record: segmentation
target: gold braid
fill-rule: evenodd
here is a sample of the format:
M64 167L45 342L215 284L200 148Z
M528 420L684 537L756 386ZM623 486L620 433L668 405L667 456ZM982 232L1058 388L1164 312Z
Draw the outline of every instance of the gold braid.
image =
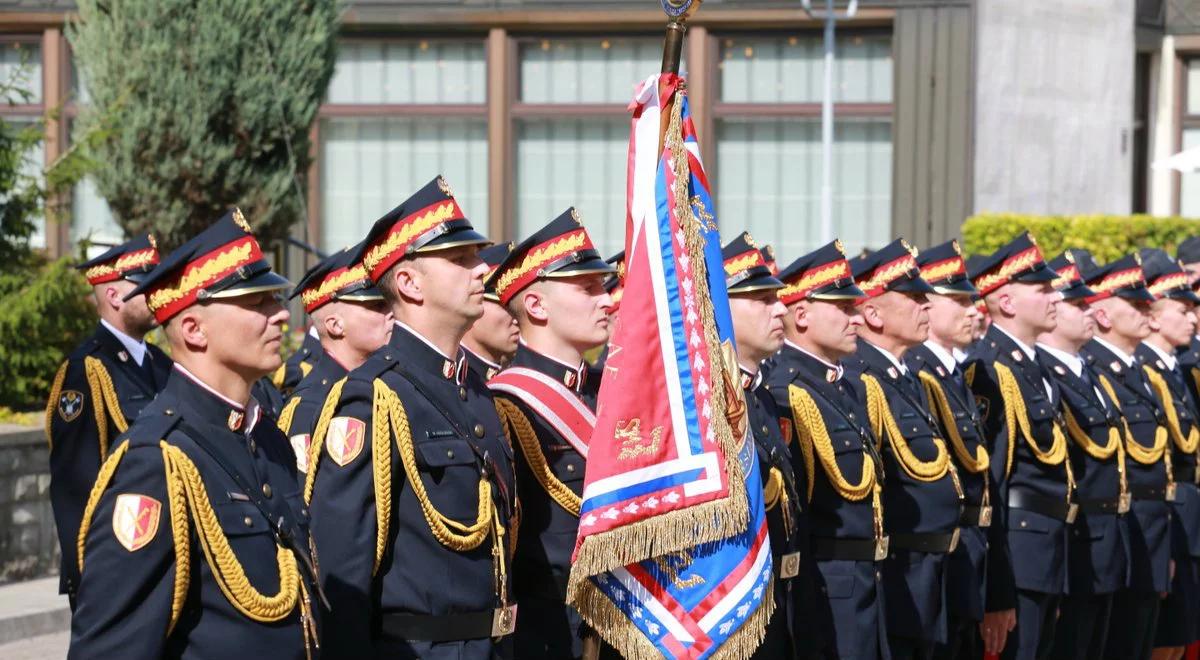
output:
M579 516L581 505L581 497L577 495L557 477L549 467L538 438L529 420L514 402L499 397L495 398L495 406L511 445L512 435L516 436L517 442L529 465L530 470L537 481L556 503L575 517Z
M160 441L168 482L175 481L168 492L177 495L182 494L188 510L196 523L196 532L215 581L230 604L242 614L255 621L267 623L280 621L289 615L296 607L301 594L300 578L296 558L290 550L277 545L277 563L279 571L279 592L272 596L263 595L250 582L241 563L229 544L210 502L199 471L183 450L164 441ZM177 512L182 506L172 501L172 527L176 540L185 534L186 516ZM174 601L181 603L181 596L176 592Z
M301 397L294 397L287 403L281 412L278 421L278 427L285 435L289 435L295 412L301 400Z
M175 552L175 574L171 615L168 628L168 636L173 630L181 615L190 581L190 572L191 566L189 529L185 488L177 467L166 460L164 454L164 468L166 475L166 487L168 498L168 512Z
M1143 368L1163 404L1168 421L1168 429L1178 449L1185 454L1195 454L1200 443L1200 430L1193 424L1186 438L1182 432L1182 428L1170 389L1164 378L1156 371L1149 366L1144 365Z
M776 506L780 506L781 517L785 536L791 538L793 526L793 517L786 485L781 471L775 467L770 467L768 477L764 485L764 506L767 511L773 510Z
M914 454L890 411L886 397L878 380L869 374L863 373L860 377L866 388L868 414L876 437L882 437L885 431L899 464L910 477L918 481L931 482L941 479L950 471L949 455L941 438L931 438L938 454L930 461L923 461Z
M1153 448L1147 448L1135 441L1127 420L1122 416L1122 421L1125 431L1127 449L1126 454L1139 464L1151 465L1163 458L1167 445L1167 437L1168 433L1165 427L1159 425L1156 429L1154 444ZM1106 376L1100 375L1101 384L1112 399L1118 411L1121 411L1120 401L1116 394L1114 387ZM1170 468L1168 464L1168 475L1170 475Z
M375 554L372 575L377 573L385 553L390 532L390 520L392 500L392 485L393 471L391 445L390 412L384 393L391 391L382 380L377 378L373 383L372 432L371 454L373 478L373 489L376 502L376 519L377 529ZM406 425L403 431L411 450L411 436ZM397 441L398 446L402 441L399 437Z
M122 458L128 449L129 441L125 440L104 460L89 494L81 520L80 529L76 539L77 547L77 561L78 569L82 574L84 563L84 554L86 538L96 509L104 492L107 488Z
M98 429L100 458L106 456L108 448L108 429L106 421L106 411L119 433L124 433L128 428L128 424L121 410L118 398L110 375L101 361L97 358L89 356L84 359L86 375L93 399L93 407Z
M870 453L863 449L862 453L863 461L859 484L851 484L842 473L836 459L831 440L818 407L809 393L795 385L789 385L788 392L790 405L796 422L795 426L801 445L806 451L806 461L809 466L809 474L808 497L811 502L813 483L813 452L818 457L831 485L840 496L849 501L862 501L875 487L875 463Z
M1038 446L1032 436L1028 412L1016 378L1010 368L999 362L995 362L994 366L997 376L1000 393L1004 404L1008 439L1008 452L1005 473L1006 477L1010 474L1016 440L1016 433L1018 428L1035 457L1041 463L1052 466L1063 465L1066 474L1067 492L1068 500L1074 491L1075 485L1072 468L1067 458L1068 454L1066 437L1057 419L1052 421L1052 441L1049 449L1044 450Z
M346 381L346 376L335 382L323 403L310 443L308 459L309 470L306 476L303 495L306 504L310 504L318 465L325 438Z
M44 425L45 433L49 448L53 449L52 426L53 416L57 407L69 362L64 362L60 367L55 375L45 411L45 420Z
M972 456L958 430L956 422L947 397L941 385L935 377L927 372L921 370L918 374L931 401L935 403L937 412L942 421L943 427L947 430L951 447L958 460L968 472L977 474L986 471L990 465L990 457L982 444L976 446L975 456Z
M287 365L286 361L278 367L271 377L271 381L276 389L281 389L285 378Z

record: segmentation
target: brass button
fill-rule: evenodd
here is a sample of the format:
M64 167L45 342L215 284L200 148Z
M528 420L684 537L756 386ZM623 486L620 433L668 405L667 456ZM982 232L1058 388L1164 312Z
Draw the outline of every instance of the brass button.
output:
M384 359L386 360L384 361L390 361L392 360L392 356L390 355L386 355Z
M172 416L176 413L175 412L172 408L168 408L163 411L166 416Z
M268 484L263 484L262 488L262 492L265 497L271 498L272 494L272 487Z
M1023 520L1020 523L1020 527L1025 528L1023 527L1027 527L1027 521Z
M459 394L460 398L463 402L467 400L467 391L464 387L460 387L459 390Z
M476 423L473 428L474 435L478 438L484 438L485 430L482 424Z
M243 521L246 527L252 527L253 525L253 520L250 516L246 516Z
M575 471L575 467L573 464L569 464L565 467L567 471L572 473Z
M328 384L328 379L322 379L321 383L322 385L323 386Z
M249 450L252 454L256 452L256 442L252 439L250 439L249 442L248 446Z
M768 427L766 426L762 426L761 428L761 432L764 436L768 434Z
M455 457L454 451L451 449L452 450L447 450L447 457L451 459Z

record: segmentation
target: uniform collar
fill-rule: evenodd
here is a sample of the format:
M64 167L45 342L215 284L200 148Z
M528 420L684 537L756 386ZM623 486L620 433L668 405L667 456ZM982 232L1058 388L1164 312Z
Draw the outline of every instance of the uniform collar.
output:
M1040 342L1036 346L1044 351L1067 366L1076 377L1082 377L1082 371L1084 366L1082 358L1077 354L1073 354Z
M958 362L954 356L938 343L932 340L926 340L924 345L938 360L947 371L954 372L958 365Z
M891 353L867 340L860 338L860 342L865 345L876 351L888 360L898 371L900 375L906 375L908 371L907 366Z
M502 366L480 355L463 344L462 349L467 358L469 364L474 363L473 365L479 374L485 381L489 380L501 370Z
M1133 367L1134 363L1134 357L1125 352L1111 343L1096 335L1092 340L1113 354L1127 367Z
M800 366L804 367L814 375L827 382L836 382L844 376L844 370L841 364L832 364L790 341L785 339L783 350L792 350L798 354Z
M406 365L412 365L424 371L435 374L444 379L456 381L460 385L464 383L467 370L467 362L465 353L460 347L456 356L452 359L443 353L422 335L402 322L395 320L395 327L388 345L396 350L401 361Z
M141 366L147 351L147 346L144 340L140 341L135 340L115 327L105 319L101 318L99 323L116 338L126 350L137 366Z
M757 389L762 382L763 378L762 370L759 369L752 372L739 364L740 378L740 383L743 390L750 391Z
M1001 333L1009 339L1031 360L1036 360L1036 351L1031 347L1017 338L1011 333L999 325L993 323L992 327L995 327L997 331Z
M1173 355L1164 352L1158 347L1148 342L1142 342L1146 347L1153 351L1156 356L1164 363L1169 371L1174 371L1177 366L1177 358Z
M249 437L261 416L261 409L256 399L252 395L245 406L225 396L205 383L179 363L174 363L174 368L182 381L208 396L187 397L187 401L198 409L205 419L211 423L222 424L222 419L226 428L233 432L240 432Z
M530 368L545 374L566 385L577 393L582 393L587 379L588 368L586 361L581 361L578 365L573 366L533 349L521 339L511 365Z

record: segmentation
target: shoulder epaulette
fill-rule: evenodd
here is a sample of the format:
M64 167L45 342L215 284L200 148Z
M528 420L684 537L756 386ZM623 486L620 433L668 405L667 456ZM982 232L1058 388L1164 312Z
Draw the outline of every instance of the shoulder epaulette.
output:
M397 360L394 349L386 345L370 355L362 365L350 372L349 380L359 380L371 383L383 373L395 366Z

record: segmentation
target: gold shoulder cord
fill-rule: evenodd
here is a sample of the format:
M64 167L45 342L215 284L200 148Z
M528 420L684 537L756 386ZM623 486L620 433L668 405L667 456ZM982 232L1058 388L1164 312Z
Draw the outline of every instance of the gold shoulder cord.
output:
M276 389L281 389L286 375L286 368L287 366L286 361L279 366L271 376L271 381Z
M1161 425L1156 428L1154 447L1149 449L1143 446L1135 440L1126 418L1122 415L1122 424L1124 429L1127 449L1121 454L1121 475L1124 479L1124 456L1127 455L1139 464L1152 465L1161 459L1164 463L1168 486L1168 490L1174 490L1173 466L1171 460L1171 452L1167 451L1168 441L1167 437L1168 433L1167 429ZM1118 411L1121 411L1120 402L1114 387L1106 375L1100 374L1100 383L1112 400Z
M340 400L342 391L346 381L346 376L335 382L322 405L310 442L308 460L309 469L305 479L303 496L306 504L310 504L321 452L327 432L337 406Z
M1108 440L1106 445L1102 447L1095 443L1078 423L1069 405L1064 402L1063 409L1065 415L1068 434L1075 443L1082 448L1087 455L1097 460L1106 460L1115 454L1117 459L1119 482L1119 492L1123 497L1128 491L1126 469L1126 453L1121 438L1119 429L1115 426L1109 426ZM1116 396L1111 383L1101 374L1099 378L1101 384L1119 410L1119 406L1116 402Z
M789 385L788 390L790 407L794 418L797 435L805 459L808 475L808 501L812 499L814 480L814 452L819 458L830 484L839 495L848 501L862 501L869 493L872 498L873 524L876 540L883 538L883 509L880 484L876 481L876 468L873 456L866 448L862 449L862 472L859 484L850 484L841 471L837 463L831 440L819 408L809 393L795 385Z
M919 481L932 482L943 478L950 470L950 459L944 443L940 438L931 438L938 454L932 460L922 461L911 450L892 414L882 387L876 378L869 374L863 373L861 378L866 387L868 414L874 431L877 437L883 437L885 430L889 443L892 447L899 463L909 477Z
M170 522L175 555L175 569L171 617L167 631L169 636L181 616L191 576L189 514L196 522L197 536L218 587L231 605L248 618L263 623L277 622L287 617L299 605L306 650L309 654L316 643L316 630L307 589L300 577L296 558L291 551L277 545L280 591L272 596L263 595L250 582L241 563L232 549L211 505L199 471L183 450L164 441L159 442L164 463ZM105 462L89 496L77 541L79 553L79 571L83 571L85 542L96 507L129 446L125 440Z
M530 470L537 481L556 503L575 517L579 516L581 505L581 497L574 492L554 475L548 464L537 436L529 420L514 402L496 396L495 405L510 443L519 447L529 464ZM517 442L513 443L512 438L515 434Z
M977 446L973 457L966 447L965 443L958 431L956 422L947 397L939 381L931 374L921 370L918 374L931 400L936 405L936 410L949 437L951 446L957 459L968 472L978 474L986 471L990 464L990 459L986 450L981 444Z
M1010 474L1015 447L1016 435L1018 428L1034 456L1041 463L1052 466L1063 465L1066 475L1068 502L1075 488L1075 483L1071 466L1067 458L1067 444L1065 435L1057 419L1052 421L1052 441L1049 449L1044 450L1037 445L1031 434L1031 426L1027 409L1016 378L1011 369L999 362L995 362L994 366L997 376L1000 392L1004 403L1008 441L1008 450L1005 473L1006 477Z
M44 429L49 448L53 449L52 425L54 413L57 407L69 362L64 361L55 375L45 410Z
M290 435L290 430L295 412L301 400L300 397L293 397L284 407L280 414L278 422L278 428L286 435Z
M84 359L86 377L93 400L93 409L97 425L99 441L99 454L102 459L106 456L108 448L108 430L107 420L109 416L119 433L124 433L128 428L128 424L120 408L119 401L110 375L101 361L97 358L89 356Z
M1182 428L1170 389L1163 376L1149 366L1144 365L1143 368L1154 389L1162 402L1168 421L1168 429L1178 449L1185 454L1194 454L1200 444L1200 432L1194 424L1185 438L1182 432Z

